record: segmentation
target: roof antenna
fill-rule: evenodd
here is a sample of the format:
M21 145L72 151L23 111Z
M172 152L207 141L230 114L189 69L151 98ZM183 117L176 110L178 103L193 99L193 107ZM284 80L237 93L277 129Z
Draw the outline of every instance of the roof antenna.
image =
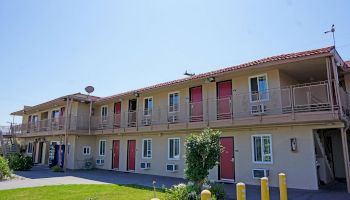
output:
M332 24L332 28L329 30L323 33L327 34L331 32L332 32L333 40L333 45L335 48L335 26L336 25Z
M189 73L188 74L187 69L184 74L184 75L189 76L190 76L190 77L195 75L195 73Z

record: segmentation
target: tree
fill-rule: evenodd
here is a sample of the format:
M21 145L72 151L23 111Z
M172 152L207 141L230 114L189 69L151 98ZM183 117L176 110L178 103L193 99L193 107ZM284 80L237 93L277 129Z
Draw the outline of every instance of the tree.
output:
M186 147L186 168L185 172L186 176L189 180L194 182L197 186L201 187L206 180L206 179L209 174L209 170L218 164L220 154L223 148L220 144L220 139L221 131L217 130L213 130L208 128L203 130L200 134L192 134L186 138L185 149Z

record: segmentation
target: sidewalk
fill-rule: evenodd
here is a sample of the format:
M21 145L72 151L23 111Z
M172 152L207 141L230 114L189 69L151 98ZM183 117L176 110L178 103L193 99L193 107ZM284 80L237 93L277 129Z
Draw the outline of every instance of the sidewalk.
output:
M23 180L17 179L8 181L0 182L0 190L18 188L49 185L72 184L119 184L124 185L131 184L149 187L152 187L152 182L156 181L156 187L171 187L172 185L186 182L184 179L150 175L120 172L104 170L78 170L63 172L62 173L52 172L49 168L41 166L36 166L30 171L15 172L16 175L23 177ZM350 194L346 193L341 184L327 188L316 191L306 190L288 189L289 200L328 200L332 199L337 200L350 200ZM246 185L247 200L260 200L260 187L258 186ZM236 194L235 191L235 184L225 184L225 189L229 198L226 199L235 199ZM279 192L278 188L270 188L270 192L271 200L279 200Z

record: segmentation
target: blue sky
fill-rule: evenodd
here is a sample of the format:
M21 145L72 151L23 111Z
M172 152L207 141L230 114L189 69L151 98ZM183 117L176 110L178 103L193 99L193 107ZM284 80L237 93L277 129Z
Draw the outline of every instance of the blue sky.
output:
M8 113L21 109L24 105L34 105L69 93L84 92L84 86L95 85L94 95L106 96L133 89L183 77L183 73L186 69L195 73L205 72L269 56L285 53L323 47L332 45L331 35L323 34L334 23L336 27L336 39L339 53L345 60L350 59L350 2L346 0L310 0L306 1L294 0L247 0L243 1L231 0L210 1L200 0L186 0L166 1L162 0L118 1L91 1L87 0L75 1L28 1L13 0L9 1L0 1L0 67L1 71L0 98L0 126L12 120Z

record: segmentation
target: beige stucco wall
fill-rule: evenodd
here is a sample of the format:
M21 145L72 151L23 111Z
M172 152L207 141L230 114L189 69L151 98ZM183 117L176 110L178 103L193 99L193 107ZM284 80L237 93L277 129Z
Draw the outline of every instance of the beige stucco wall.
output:
M287 174L287 183L289 188L312 189L317 189L317 176L316 172L314 148L312 132L312 127L286 127L254 129L249 131L240 131L224 132L222 136L234 136L235 162L235 166L236 182L242 182L249 184L258 185L260 181L252 178L252 169L258 168L269 169L270 173L269 182L271 186L278 186L278 173L282 172ZM251 136L258 134L272 134L272 142L273 164L254 164L252 161L252 145ZM298 151L295 153L290 150L290 138L297 137ZM217 174L217 167L211 171L210 178L216 180Z
M184 161L183 157L185 153L184 144L186 134L163 134L154 134L127 136L98 136L96 142L97 150L94 155L97 158L105 159L105 164L102 166L96 166L97 168L106 169L112 169L112 160L113 140L120 140L119 171L127 171L127 144L128 140L136 140L135 172L138 173L151 174L155 174L164 176L179 177L184 177ZM167 147L168 143L168 138L175 138L173 137L180 138L180 160L169 160ZM147 138L152 139L152 158L148 159L142 159L142 140ZM98 156L99 140L107 140L106 148L106 152L105 156ZM179 168L178 172L166 172L166 164L177 164ZM147 170L140 169L140 162L151 162L151 168Z
M287 174L287 183L289 188L310 189L318 189L317 182L317 175L315 163L315 159L313 135L313 129L320 128L315 126L287 126L285 127L253 128L244 130L224 131L222 135L224 137L233 136L235 148L235 166L236 182L242 182L249 184L258 185L260 182L252 177L252 170L256 168L265 168L270 170L270 185L278 187L278 173L283 172ZM112 140L120 140L120 171L126 171L127 140L136 140L136 173L154 174L158 175L176 177L184 177L185 161L184 143L186 135L190 133L180 133L164 134L142 134L123 136L97 136L95 143L96 149L94 153L95 158L105 158L105 165L96 167L103 169L112 169ZM272 140L273 164L254 164L252 161L252 153L251 136L257 134L272 134ZM181 159L177 161L171 161L167 159L168 145L168 138L173 137L180 137L181 141ZM141 155L142 151L142 139L152 138L152 159L142 159ZM106 155L102 157L98 156L98 152L99 140L107 140ZM173 163L179 165L179 171L175 173L167 172L165 168L166 163ZM297 138L298 151L293 153L290 149L290 138ZM218 180L218 168L216 167L210 171L209 179L214 180ZM151 163L151 169L147 170L140 169L140 162L146 161Z
M24 146L28 145L29 142L32 142L34 144L35 139L41 138L41 140L42 142L45 138L45 147L43 150L43 154L45 154L45 160L42 164L46 165L48 164L48 160L49 146L52 142L58 142L62 141L63 144L64 142L64 137L60 138L59 136L45 136L47 137L20 138L18 141L20 145ZM69 151L67 151L67 168L70 169L75 169L74 165L75 155L75 136L71 136L68 136L68 145ZM31 154L27 154L30 156L31 156Z
M344 73L344 79L346 91L349 93L350 91L350 73L346 73L345 75Z

